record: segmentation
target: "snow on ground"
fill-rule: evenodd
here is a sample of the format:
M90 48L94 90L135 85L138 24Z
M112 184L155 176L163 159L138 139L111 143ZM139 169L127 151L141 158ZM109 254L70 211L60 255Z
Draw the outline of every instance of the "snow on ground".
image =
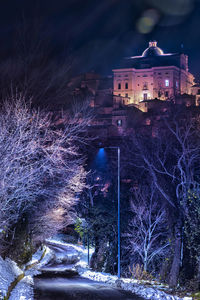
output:
M77 269L79 273L82 277L90 279L96 281L103 282L112 286L122 288L123 290L130 291L146 299L157 300L161 299L164 300L181 300L182 298L176 297L178 296L167 295L164 291L160 291L157 287L151 286L153 287L145 286L146 285L140 283L138 280L122 278L118 279L117 276L114 276L109 274L98 272L96 272L78 267ZM187 299L192 300L192 297ZM184 300L186 300L187 298L184 298Z
M71 252L69 249L68 255L73 254L78 252L79 253L85 252L86 250L83 246L79 245L78 245L67 243L59 239L61 238L58 237L53 237L55 238L47 239L46 242L50 242L52 244L59 245L71 248Z
M32 260L26 264L26 266L24 268L30 265L39 261L44 251L45 251L45 254L41 261L34 267L24 272L27 277L29 275L33 276L39 274L40 274L39 268L40 269L44 266L51 260L54 258L54 252L46 246L44 246L43 249L38 249L36 253L32 256Z
M67 256L70 259L75 256L78 261L75 265L75 267L81 276L95 281L103 282L112 286L121 288L125 290L131 291L136 294L146 299L157 300L193 300L189 297L180 298L176 296L169 295L163 291L158 289L158 285L155 285L152 281L152 285L147 286L147 282L141 282L137 280L133 279L121 278L119 279L115 276L105 273L99 272L95 272L89 269L87 262L88 254L87 250L83 246L75 245L63 242L58 238L54 238L47 241L52 244L64 246L68 248L67 254L61 251L59 258L60 262L63 258L64 262ZM33 300L33 276L40 273L39 269L46 265L52 258L55 258L54 254L52 250L45 246L46 250L45 255L41 262L34 267L26 271L24 266L25 276L17 285L11 294L10 300ZM0 256L0 289L2 296L0 299L5 295L9 285L17 276L23 273L23 271L17 267L16 263L15 263L9 259L3 260ZM44 248L38 250L33 256L31 261L26 265L30 265L36 262L41 258ZM90 249L90 258L94 250L95 249ZM160 285L159 286L160 289L164 289L164 286Z
M3 298L6 294L8 288L12 281L19 275L23 273L21 269L18 267L16 263L9 259L8 258L4 260L0 256L0 299L4 299Z
M115 276L105 273L90 271L92 270L82 268L79 264L77 268L77 269L79 273L82 277L90 279L96 281L103 282L112 286L122 288L123 290L130 291L146 299L157 300L183 300L181 299L188 300L192 300L192 297L188 297L180 298L177 296L169 295L163 291L159 290L157 286L148 286L144 284L137 280L133 279L122 278L118 279L117 276ZM162 285L160 285L161 289Z
M188 297L180 298L177 296L169 295L163 291L158 289L158 286L152 282L152 286L147 286L147 282L142 282L138 280L134 279L122 278L118 279L118 277L107 273L99 272L92 271L88 266L87 259L87 255L88 255L87 251L84 247L75 245L67 244L71 246L79 252L80 259L75 266L80 276L96 281L103 282L110 285L121 288L124 290L130 291L134 293L147 299L156 300L162 299L163 300L182 300L180 299L188 300L192 300L192 297ZM160 289L167 288L161 284L159 285ZM90 249L91 256L95 249Z
M23 300L32 300L34 299L33 290L33 277L29 275L30 276L25 276L17 285L12 292L10 296L9 300L18 300L16 299Z
M32 259L25 265L24 266L24 270L25 268L25 267L32 264L37 262L41 257L46 248L47 247L42 247L44 248L40 248L32 255Z
M11 293L9 300L33 300L33 276L40 273L38 269L47 264L54 256L53 252L49 248L45 246L44 248L37 251L33 256L31 261L26 265L30 265L38 261L41 257L45 249L46 249L45 255L41 262L34 267L30 269L25 271L25 265L23 269L19 268L16 263L9 259L3 260L0 256L0 300L6 295L9 285L15 280L18 275L25 273L25 277L19 282Z
M80 260L76 263L75 267L80 275L80 276L96 281L103 282L110 285L121 288L125 290L130 291L134 293L147 299L156 300L192 300L192 297L188 297L180 298L176 296L169 295L163 291L158 289L158 285L152 282L152 286L147 286L147 282L142 282L135 279L122 278L118 279L118 277L106 273L93 271L89 268L87 260L88 258L88 250L82 246L70 244L66 243L62 241L58 237L53 239L49 239L49 243L59 244L64 246L68 246L70 250L69 255L79 255ZM159 287L161 289L166 289L166 286L160 284ZM90 249L90 258L94 250L95 249ZM77 252L77 254L74 253Z
M67 254L65 252L65 256L67 255L67 257L71 259L72 261L73 257L77 259L78 261L76 265L84 268L88 268L88 250L84 247L81 245L77 245L66 243L59 239L59 237L56 237L52 239L48 239L47 242L49 242L52 244L64 246L66 247L67 245L68 250ZM89 251L89 257L91 258L92 255L94 251L94 248L90 248ZM63 253L59 254L59 257L62 257ZM65 260L65 257L64 258L63 260Z

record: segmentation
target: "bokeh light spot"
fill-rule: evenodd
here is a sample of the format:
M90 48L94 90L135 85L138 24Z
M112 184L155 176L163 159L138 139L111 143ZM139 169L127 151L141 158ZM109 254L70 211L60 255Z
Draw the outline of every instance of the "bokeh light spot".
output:
M145 34L150 33L152 31L154 27L157 23L159 19L159 16L158 12L154 9L150 9L145 11L138 21L136 25L137 28L140 33Z

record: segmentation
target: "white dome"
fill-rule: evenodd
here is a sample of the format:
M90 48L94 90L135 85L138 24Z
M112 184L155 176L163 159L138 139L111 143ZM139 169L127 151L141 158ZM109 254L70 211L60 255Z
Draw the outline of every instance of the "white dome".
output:
M149 43L149 47L147 49L146 48L142 54L143 57L146 57L159 56L164 54L163 50L161 48L157 47L157 42L155 41L150 41Z

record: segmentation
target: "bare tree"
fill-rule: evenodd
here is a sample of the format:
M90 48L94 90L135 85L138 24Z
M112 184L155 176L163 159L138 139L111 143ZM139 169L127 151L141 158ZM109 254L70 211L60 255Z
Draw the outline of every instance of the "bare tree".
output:
M155 189L148 189L146 185L146 187L135 189L133 197L131 201L131 211L133 215L129 224L128 232L123 235L127 238L125 249L126 248L131 254L132 259L135 264L139 263L143 265L145 271L150 271L150 265L152 265L155 260L164 256L169 245L169 241L167 241L166 218L166 213L164 207L160 206L156 198Z
M23 97L16 95L4 103L0 112L0 187L0 249L1 253L9 250L19 239L23 231L29 236L31 235L35 240L42 240L46 237L54 233L69 221L69 212L70 208L77 199L77 194L82 190L85 185L84 181L86 174L83 168L84 161L78 151L79 135L83 142L84 131L88 121L76 111L71 117L63 118L63 123L60 129L53 123L51 114L44 113L30 108Z
M152 181L157 190L168 206L168 210L170 210L169 223L171 227L172 251L173 256L170 274L169 275L169 282L172 287L177 285L182 258L183 241L182 236L185 216L188 208L187 204L188 196L188 192L198 180L198 170L197 166L200 158L200 141L197 128L199 123L198 116L180 113L173 111L170 115L157 125L157 135L152 137L150 128L143 132L136 133L132 140L134 147L134 158L132 161L133 165L143 169L146 174Z

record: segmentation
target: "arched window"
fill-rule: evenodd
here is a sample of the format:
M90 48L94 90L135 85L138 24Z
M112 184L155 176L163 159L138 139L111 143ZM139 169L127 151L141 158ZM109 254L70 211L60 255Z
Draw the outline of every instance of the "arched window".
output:
M118 83L118 89L121 89L121 83Z
M125 85L125 89L128 89L128 83L126 81Z

